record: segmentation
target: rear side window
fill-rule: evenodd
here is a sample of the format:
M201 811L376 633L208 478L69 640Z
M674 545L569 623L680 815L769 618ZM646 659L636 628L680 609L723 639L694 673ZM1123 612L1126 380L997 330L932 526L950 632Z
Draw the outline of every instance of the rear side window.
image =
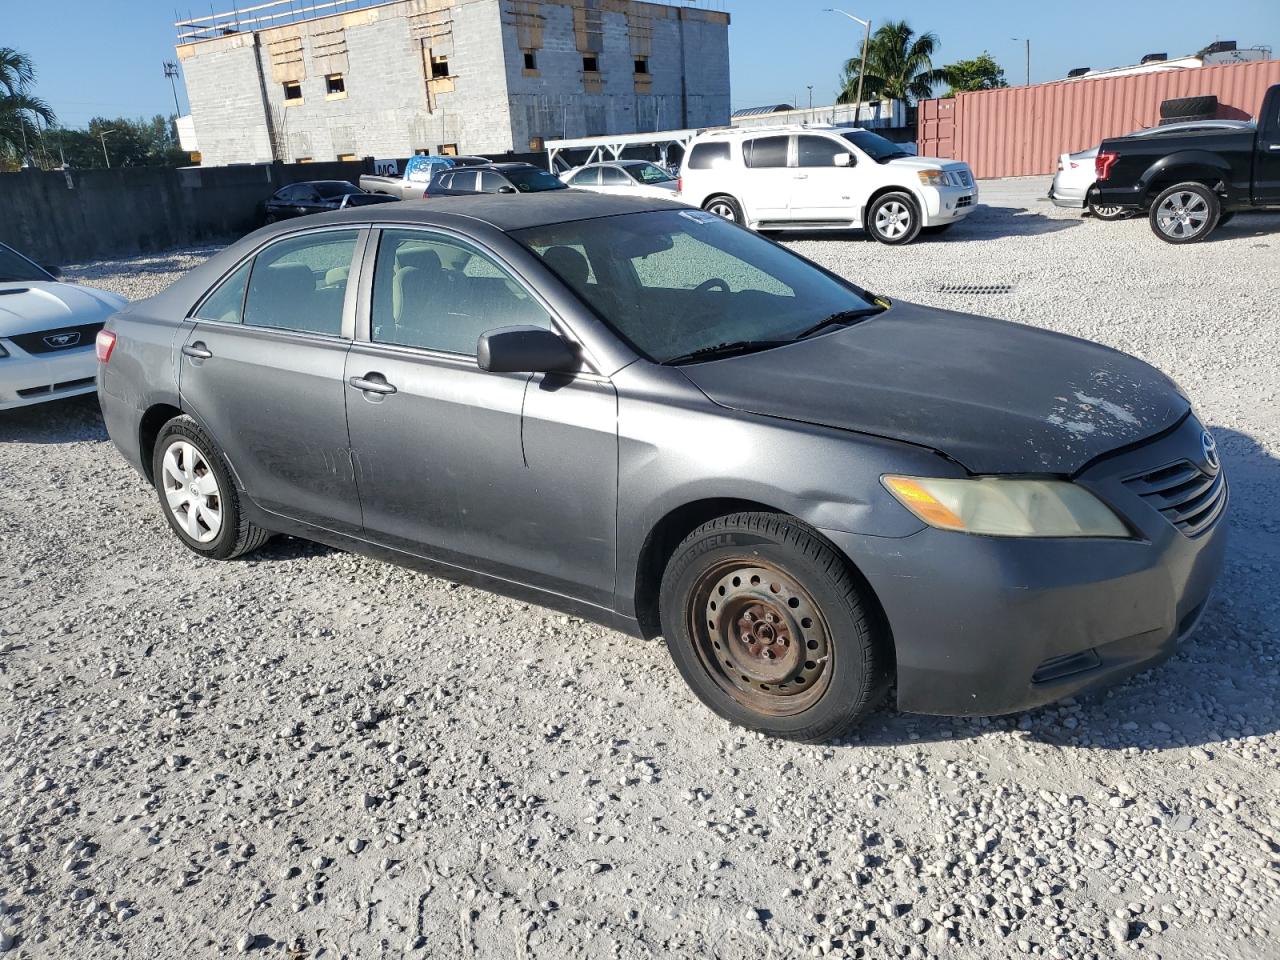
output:
M454 190L475 191L477 175L474 171L453 172L450 182L450 189Z
M745 165L749 168L775 168L787 166L787 160L789 136L763 137L748 141L744 145L744 155Z
M727 142L697 143L690 152L687 166L692 169L710 169L727 167L730 159L730 148Z
M572 177L570 182L575 186L594 186L599 184L600 168L588 168L580 171Z
M198 319L232 323L241 323L243 317L242 312L245 292L252 261L247 261L229 276L207 297L194 314Z
M340 335L345 294L358 233L355 229L312 234L280 241L266 248L254 258L244 310L244 323L248 325L336 336Z
M424 231L386 230L381 236L375 265L371 339L375 342L427 349L474 357L480 335L496 328L511 325L533 325L550 329L550 316L506 270L481 251L464 241Z
M601 169L601 184L609 186L626 186L630 184L631 180L621 169L614 167L605 167Z

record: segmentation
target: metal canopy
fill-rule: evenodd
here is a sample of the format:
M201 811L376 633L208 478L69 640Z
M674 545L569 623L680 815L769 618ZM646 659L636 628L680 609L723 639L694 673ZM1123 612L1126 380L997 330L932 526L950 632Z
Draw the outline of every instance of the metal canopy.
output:
M667 150L675 144L683 148L705 128L660 131L552 140L545 141L550 170L555 171L557 158L562 150L589 149L590 153L585 163L590 163L617 160L626 147L640 145L651 145L659 148L663 163L667 163ZM567 169L571 165L566 161L562 161Z

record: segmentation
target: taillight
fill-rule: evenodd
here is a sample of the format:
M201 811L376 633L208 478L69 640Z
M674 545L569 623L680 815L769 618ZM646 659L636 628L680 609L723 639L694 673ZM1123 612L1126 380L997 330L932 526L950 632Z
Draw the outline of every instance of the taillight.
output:
M422 199L429 199L429 191L424 191L424 193Z
M112 332L104 329L98 332L95 339L95 350L97 359L99 363L106 364L109 360L114 349L117 340L116 335Z
M1104 181L1108 179L1112 168L1118 159L1118 154L1114 152L1099 152L1096 157L1095 162L1095 171L1096 179L1100 181Z
M683 189L683 180L682 176L677 178L677 193L682 193Z

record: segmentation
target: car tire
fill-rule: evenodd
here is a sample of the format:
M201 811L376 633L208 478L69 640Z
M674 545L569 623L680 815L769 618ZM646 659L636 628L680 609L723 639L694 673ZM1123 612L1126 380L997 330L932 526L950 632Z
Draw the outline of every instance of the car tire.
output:
M859 582L838 550L798 520L772 513L742 513L721 517L699 526L675 549L662 578L659 604L663 633L674 663L694 694L714 712L733 723L773 736L806 742L822 742L844 734L878 704L888 686L891 673L887 638Z
M270 538L271 533L250 523L241 509L238 492L220 449L194 419L184 415L170 421L159 431L152 457L152 477L164 515L179 539L193 552L211 559L225 560L234 558L258 548Z
M1090 202L1087 205L1087 210L1090 215L1101 221L1110 222L1122 219L1129 215L1130 211L1123 207L1117 206L1100 206Z
M1184 122L1195 119L1215 117L1218 107L1218 98L1213 95L1205 95L1171 99L1163 101L1159 108L1159 115L1162 120Z
M1184 182L1170 187L1159 194L1150 206L1149 219L1152 230L1160 239L1173 244L1182 244L1200 242L1210 235L1217 226L1221 216L1221 206L1217 193L1200 182Z
M718 195L710 198L703 205L704 210L740 225L745 225L745 219L740 203L730 195Z
M902 245L912 242L921 231L921 216L916 202L912 196L904 192L891 192L878 197L867 210L866 229L873 239L886 245Z

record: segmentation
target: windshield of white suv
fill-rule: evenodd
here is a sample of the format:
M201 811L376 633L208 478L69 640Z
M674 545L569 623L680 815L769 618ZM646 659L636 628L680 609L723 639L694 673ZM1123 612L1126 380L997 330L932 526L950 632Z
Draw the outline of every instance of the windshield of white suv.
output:
M0 246L0 282L48 281L53 279L49 274L27 259L1 243Z
M620 215L546 225L513 232L511 236L534 252L619 335L643 355L658 363L686 363L780 346L817 333L825 327L850 324L885 309L868 293L822 270L784 248L713 215L697 210L673 210Z
M667 182L676 179L666 171L652 163L629 165L624 169L634 178L643 184L653 184Z
M855 145L873 160L879 163L884 163L894 159L911 156L907 152L903 151L900 146L876 134L861 130L842 133L843 138Z

